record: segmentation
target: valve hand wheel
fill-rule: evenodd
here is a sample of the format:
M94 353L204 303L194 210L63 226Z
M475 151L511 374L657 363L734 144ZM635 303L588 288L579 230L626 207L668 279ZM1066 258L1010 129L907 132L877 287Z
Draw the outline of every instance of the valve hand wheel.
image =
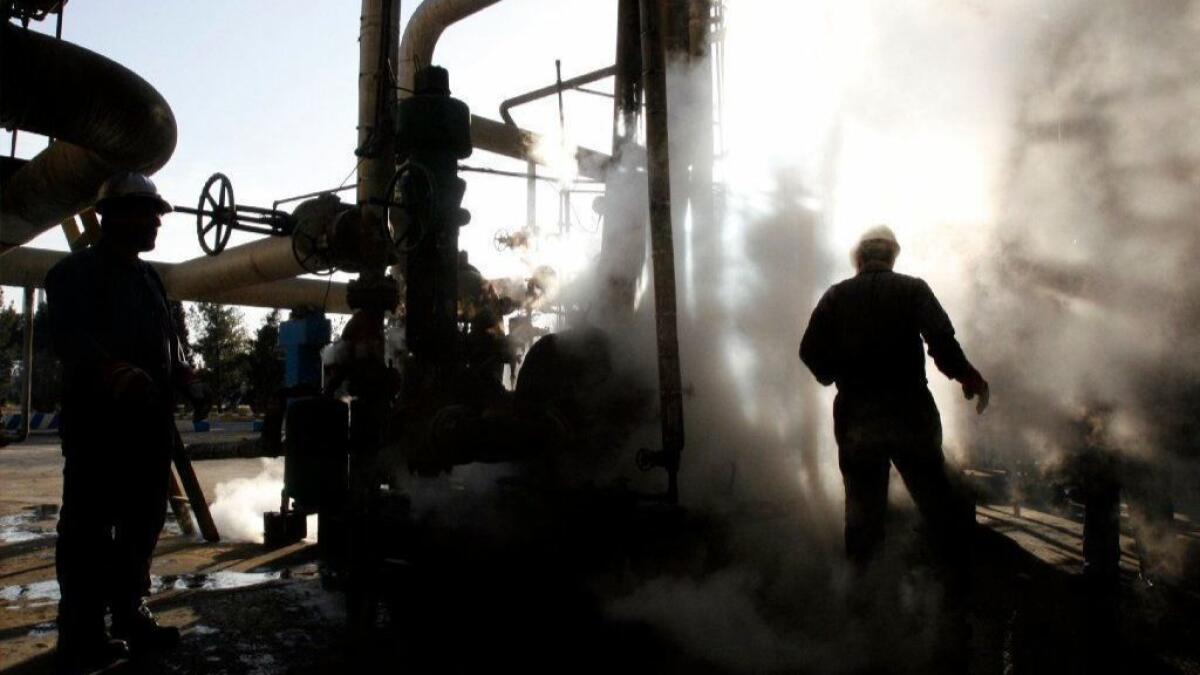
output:
M234 226L237 222L236 205L231 181L224 174L215 173L207 180L202 189L197 208L197 235L201 246L208 255L217 255L226 247Z
M308 273L322 276L332 274L334 268L324 250L324 244L312 233L302 228L296 228L292 234L292 251L297 264Z

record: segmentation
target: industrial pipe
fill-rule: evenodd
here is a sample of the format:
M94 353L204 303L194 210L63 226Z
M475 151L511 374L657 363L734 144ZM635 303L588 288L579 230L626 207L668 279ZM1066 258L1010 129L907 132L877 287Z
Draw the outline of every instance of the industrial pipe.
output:
M571 89L576 89L584 85L613 76L616 72L616 65L603 68L516 96L505 100L501 104L499 110L501 117L507 125L517 126L510 113L511 108Z
M676 291L671 205L668 117L664 47L659 3L655 0L640 0L643 77L646 113L647 167L652 262L654 285L663 464L668 473L667 500L674 504L678 498L677 476L684 439L681 377L677 328Z
M349 310L345 298L346 284L313 279L286 279L248 285L240 288L207 290L184 293L169 280L173 271L182 264L150 261L163 278L169 296L176 300L212 302L271 308L324 307L326 312L348 314ZM50 268L66 256L64 252L28 247L17 247L5 256L0 267L0 285L43 287L46 274Z
M27 439L31 430L32 398L32 391L34 356L34 342L33 338L34 322L34 287L27 285L24 289L23 344L22 362L21 403L21 424L16 437L5 441L20 443Z
M415 74L420 67L431 65L434 49L443 31L449 26L479 11L497 3L500 0L426 0L413 12L400 43L397 82L401 98L411 95L415 87Z
M395 170L394 133L394 95L393 84L389 79L389 65L397 60L397 37L399 22L399 0L363 0L360 22L360 57L358 111L358 146L356 152L361 158L357 171L357 203L364 206L373 199L388 198L383 193L390 181ZM383 220L386 216L381 212L376 215Z
M168 288L182 296L192 296L225 292L237 288L295 277L306 272L297 260L293 251L291 237L268 237L227 249L217 256L200 256L175 265L162 276Z
M494 120L476 115L471 116L471 136L472 144L475 148L495 153L503 156L534 162L543 165L547 164L546 160L532 151L541 144L541 138L538 134ZM607 154L583 147L577 147L575 155L579 175L599 181L607 181L611 157ZM644 158L639 155L634 155L631 161L636 165L644 164Z
M52 136L56 141L15 172L0 188L0 253L26 242L92 204L102 183L117 171L126 170L151 174L163 166L173 153L177 137L175 117L163 97L143 79L126 68L87 49L6 23L0 30L0 126Z

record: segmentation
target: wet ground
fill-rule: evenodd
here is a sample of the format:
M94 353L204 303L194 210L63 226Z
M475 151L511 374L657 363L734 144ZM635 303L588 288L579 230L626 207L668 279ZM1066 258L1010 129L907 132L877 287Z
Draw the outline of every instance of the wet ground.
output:
M720 530L701 527L679 541L665 542L653 566L633 557L583 577L558 568L540 552L507 553L494 542L442 544L446 556L416 565L392 559L376 626L348 639L344 594L321 589L313 546L302 544L271 552L256 544L205 544L168 527L155 556L152 605L162 622L182 628L184 642L170 654L131 663L114 672L181 673L313 673L405 670L409 672L687 672L908 673L955 672L961 655L974 673L1200 673L1200 587L1196 561L1200 532L1183 517L1175 524L1182 554L1173 579L1140 580L1132 540L1124 539L1120 591L1110 596L1096 594L1080 576L1081 526L1071 513L1056 514L1006 505L981 506L970 602L954 609L913 532L916 521L901 511L889 526L895 535L888 565L857 599L838 560L836 537L816 534L787 506L758 505L722 515ZM53 440L0 449L0 670L6 673L50 673L56 635L53 548L61 465ZM197 474L210 497L217 482L258 473L258 460L196 461ZM955 633L946 617L962 610L969 618L970 634Z

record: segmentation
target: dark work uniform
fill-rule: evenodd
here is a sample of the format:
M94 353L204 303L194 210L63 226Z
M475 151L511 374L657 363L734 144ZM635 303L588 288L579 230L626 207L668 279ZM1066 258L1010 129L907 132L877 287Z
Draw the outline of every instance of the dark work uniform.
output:
M165 516L173 438L172 378L181 358L162 282L150 264L119 259L102 244L70 255L51 269L45 282L54 343L64 365L64 388L61 433L65 459L63 499L58 526L57 571L61 592L59 620L62 635L103 635L105 606L116 615L136 608L149 590L149 565ZM117 401L103 374L113 362L125 362L144 370L154 382L149 396Z
M946 551L965 550L974 516L970 503L953 488L945 471L939 413L927 388L922 337L940 371L959 381L975 372L955 339L951 321L924 280L892 272L883 264L870 262L855 276L830 287L816 306L800 345L800 357L822 384L837 384L838 392L834 406L835 433L846 493L845 542L848 558L859 564L867 562L883 539L890 463L894 463L935 539Z

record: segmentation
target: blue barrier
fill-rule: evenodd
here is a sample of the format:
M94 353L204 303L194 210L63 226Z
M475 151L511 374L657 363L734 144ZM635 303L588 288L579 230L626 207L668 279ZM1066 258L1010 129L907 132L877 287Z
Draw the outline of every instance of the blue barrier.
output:
M211 427L210 423L206 420L202 420L198 421L193 421L193 428L195 432L210 432Z
M50 413L34 412L31 416L31 422L30 429L34 431L44 431L57 430L59 426L59 413ZM7 417L0 417L0 427L10 431L17 431L22 426L22 415L18 414L14 414Z

